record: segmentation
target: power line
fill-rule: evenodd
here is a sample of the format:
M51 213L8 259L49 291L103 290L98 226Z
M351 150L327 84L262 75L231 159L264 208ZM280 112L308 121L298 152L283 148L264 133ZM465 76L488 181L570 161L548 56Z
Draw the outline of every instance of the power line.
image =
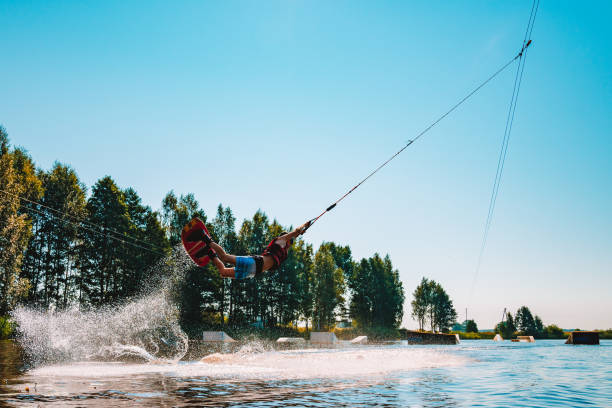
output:
M120 238L114 237L104 233L105 232L98 231L82 225L79 223L65 219L60 218L50 213L29 207L28 210L34 211L40 215L47 216L52 216L53 220L71 224L77 227L91 232L98 235L129 245L160 255L165 256L166 254L161 252L155 251L132 242L126 241Z
M4 190L0 189L0 192L20 199L27 203L39 206L46 210L43 211L30 206L25 207L29 210L37 213L40 215L50 216L59 221L66 222L103 237L154 253L162 256L166 255L161 248L146 242L137 239L128 235L106 227L102 227L85 221L68 213L63 212L43 204ZM67 217L62 218L55 214L60 214ZM117 236L107 233L109 232L119 235Z
M39 202L31 200L13 193L8 192L4 190L0 189L0 192L4 192L5 194L13 196L31 204L33 204L44 208L56 214L72 218L74 220L79 223L87 225L93 228L99 229L101 228L105 230L105 234L110 232L119 236L123 239L131 239L132 241L147 245L154 249L164 250L163 249L154 245L141 241L126 234L109 227L101 227L98 225L88 222L83 219L63 211L58 210L49 206L47 206Z

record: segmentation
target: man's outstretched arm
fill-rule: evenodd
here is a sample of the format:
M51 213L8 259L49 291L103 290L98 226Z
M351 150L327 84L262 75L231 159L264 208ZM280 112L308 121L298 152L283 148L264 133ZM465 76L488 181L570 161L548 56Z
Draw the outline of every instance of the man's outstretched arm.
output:
M279 239L283 239L287 240L289 239L293 239L300 235L302 235L305 231L308 223L306 223L288 233L279 237Z

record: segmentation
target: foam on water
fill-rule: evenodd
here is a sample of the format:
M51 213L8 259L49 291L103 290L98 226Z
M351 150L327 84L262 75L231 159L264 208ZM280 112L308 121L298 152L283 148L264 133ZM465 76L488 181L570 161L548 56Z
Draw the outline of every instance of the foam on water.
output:
M335 378L380 376L396 372L430 368L456 366L466 364L467 358L439 350L410 348L406 347L370 347L347 349L309 349L305 350L250 352L241 351L231 354L216 353L196 362L131 364L117 363L82 363L42 367L30 371L29 375L37 377L52 376L66 377L100 378L130 376L156 373L176 377L206 377L216 379L258 380L273 379L277 380L290 379Z
M34 365L71 361L79 361L93 359L113 360L131 358L147 361L163 358L176 362L187 353L188 338L178 324L178 309L172 300L173 290L184 274L189 265L189 260L180 248L175 248L172 255L162 261L150 271L150 278L140 296L125 303L102 307L92 310L81 310L77 305L63 311L49 310L41 310L25 307L18 307L12 314L14 319L18 324L19 340Z
M178 362L186 354L188 346L187 336L181 331L178 321L178 310L173 299L186 270L192 264L180 247L174 250L172 256L160 262L147 283L150 289L131 301L118 305L89 310L81 310L77 307L61 311L50 310L42 311L24 307L18 308L12 315L19 325L20 341L35 367L27 373L29 377L71 378L75 380L161 374L176 377L200 377L249 380L264 379L340 378L359 376L373 376L398 371L464 364L464 358L438 350L395 347L378 347L374 346L332 349L275 350L271 343L250 341L233 353L214 353L198 361Z

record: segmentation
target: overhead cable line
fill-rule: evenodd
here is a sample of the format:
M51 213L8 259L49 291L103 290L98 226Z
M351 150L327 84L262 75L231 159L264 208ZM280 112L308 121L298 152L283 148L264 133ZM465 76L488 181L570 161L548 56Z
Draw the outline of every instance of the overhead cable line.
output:
M13 193L8 192L0 189L0 192L13 196L31 204L33 204L41 207L56 214L72 218L76 222L84 224L96 229L103 229L106 234L110 233L115 234L123 239L128 239L138 243L143 244L149 246L154 249L162 250L161 248L151 244L142 241L137 239L130 236L125 233L120 232L112 228L103 226L96 225L76 216L70 214L64 211L61 211L36 201L31 200Z
M74 221L70 221L69 219L65 219L58 217L53 214L43 211L29 207L28 210L34 211L40 215L47 216L51 216L55 222L59 222L68 223L73 225L77 227L88 231L103 237L109 239L116 241L153 253L164 256L166 255L165 253L156 251L151 249L129 241L124 240L120 238L112 236L98 230L93 229Z
M531 41L524 42L520 52L485 80L443 114L434 121L412 139L407 142L403 147L375 169L342 196L329 206L318 216L309 220L306 224L306 229L310 228L315 222L325 214L333 209L338 204L365 182L410 146L461 105L493 79L497 76L518 59L520 59L523 54L530 45Z
M507 117L506 123L498 160L496 172L490 198L487 216L485 223L477 264L468 299L471 299L476 282L481 266L484 253L486 246L498 195L503 171L507 154L509 141L515 115L517 102L521 84L527 55L526 50L527 46L531 43L531 36L536 16L539 6L539 0L534 0L532 6L530 15L523 42L523 48L525 52L520 54L519 63L517 67L512 95Z
M37 213L40 215L50 216L59 221L66 222L98 235L113 240L157 254L165 256L162 248L146 242L139 240L124 233L122 233L111 228L103 227L90 223L77 217L45 205L39 202L34 201L10 192L0 189L0 192L18 198L27 203L39 206L45 210L43 211L30 206L25 207L29 210ZM59 217L57 214L65 216L67 218Z

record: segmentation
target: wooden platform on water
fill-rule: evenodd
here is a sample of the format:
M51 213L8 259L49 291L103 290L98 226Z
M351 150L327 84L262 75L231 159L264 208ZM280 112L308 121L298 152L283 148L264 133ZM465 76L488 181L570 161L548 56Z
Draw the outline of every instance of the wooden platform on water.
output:
M599 338L599 333L595 331L574 331L570 333L570 334L565 344L586 345L600 345Z
M533 336L518 336L516 337L518 338L510 340L513 342L520 342L535 343L535 340Z

